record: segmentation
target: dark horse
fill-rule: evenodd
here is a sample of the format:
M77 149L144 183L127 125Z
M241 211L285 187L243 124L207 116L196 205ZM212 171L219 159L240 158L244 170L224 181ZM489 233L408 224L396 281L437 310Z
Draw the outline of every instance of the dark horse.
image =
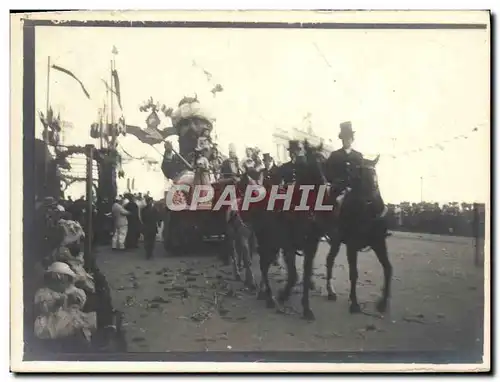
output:
M357 313L361 312L357 299L356 288L358 276L357 263L358 251L368 247L372 248L383 268L384 274L384 286L382 296L377 303L377 309L380 313L386 311L390 295L392 271L392 266L389 259L386 242L387 231L383 219L384 206L377 205L377 201L381 200L375 168L379 158L372 161L364 159L361 165L354 168L352 172L352 190L346 194L338 215L333 224L329 225L328 234L331 246L326 262L327 272L327 291L329 300L336 300L337 296L332 283L332 274L334 262L342 243L347 246L347 258L349 267L350 287L350 313Z
M296 158L296 164L286 163L279 168L279 175L273 183L277 185L287 181L287 176L293 165L294 179L293 183L284 186L294 185L294 193L290 210L275 209L271 211L261 207L253 213L252 218L254 232L257 239L261 274L261 287L258 295L258 299L265 299L267 307L271 308L277 306L281 311L283 303L289 299L292 289L297 282L296 257L298 251L302 251L304 260L303 271L303 291L302 302L304 319L314 320L314 315L310 307L309 296L314 259L323 231L315 218L316 214L313 210L315 197L321 185L325 184L319 153L321 149L310 145L304 140L303 145L303 153ZM275 260L282 249L287 269L287 282L284 289L279 292L277 300L274 299L268 276L269 267ZM312 187L311 195L314 196L307 201L307 211L294 211L294 206L298 205L302 195L301 191L297 192L298 188L307 185Z

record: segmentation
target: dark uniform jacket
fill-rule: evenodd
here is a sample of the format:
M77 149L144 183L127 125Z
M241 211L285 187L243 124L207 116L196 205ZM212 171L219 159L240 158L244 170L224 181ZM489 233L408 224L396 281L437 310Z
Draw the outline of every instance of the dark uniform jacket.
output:
M332 183L335 193L339 193L347 187L351 186L352 171L357 166L361 166L364 158L360 152L353 150L348 153L342 148L332 152L326 162L326 176L328 181Z
M272 166L272 167L268 169L264 168L262 171L261 169L262 179L264 187L272 186L274 184L278 184L279 182L279 168L275 165Z
M337 196L347 187L352 187L352 173L356 166L361 166L363 161L363 156L360 152L353 150L348 154L344 149L340 149L331 153L331 154L326 163L326 175L329 182L331 182L334 190L332 195ZM372 202L373 214L377 214L383 211L385 204L379 191Z
M141 212L141 216L143 224L143 230L145 234L155 235L158 231L158 226L161 220L160 214L155 206L151 205L146 205Z
M279 183L290 184L296 182L297 178L297 164L291 161L290 161L281 165L277 171L276 176L276 178Z

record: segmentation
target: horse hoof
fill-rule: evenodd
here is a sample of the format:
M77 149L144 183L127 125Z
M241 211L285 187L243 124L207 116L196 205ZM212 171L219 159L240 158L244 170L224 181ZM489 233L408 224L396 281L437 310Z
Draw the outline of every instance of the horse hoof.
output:
M266 308L271 309L276 307L276 303L275 303L274 299L267 299L266 302Z
M278 303L283 304L286 300L287 299L285 295L285 293L282 289L278 294L278 295L277 299Z
M259 292L257 294L257 300L265 300L267 297L267 295L265 291L263 290L259 290Z
M250 282L245 282L244 284L246 288L247 288L251 291L255 291L257 288L255 284Z
M308 309L309 310L304 310L303 314L303 318L306 320L310 321L314 321L315 319L314 312L313 314L312 310Z
M279 298L277 299L273 297L273 299L272 299L275 305L276 311L276 313L281 314L285 314L285 309L284 302L279 300Z
M377 305L376 303L376 308L378 312L383 313L385 313L387 309L387 301L382 299L383 300L378 301Z
M349 310L350 313L353 314L361 313L361 310L359 305L357 304L351 304Z
M337 295L334 293L328 293L328 297L327 297L329 301L337 301Z

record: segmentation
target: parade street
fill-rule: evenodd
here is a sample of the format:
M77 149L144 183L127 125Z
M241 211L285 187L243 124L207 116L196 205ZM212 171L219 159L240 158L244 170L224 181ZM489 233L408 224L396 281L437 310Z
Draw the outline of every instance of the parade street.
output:
M389 253L394 269L392 297L389 309L384 317L376 312L374 305L383 284L382 270L373 252L360 253L358 296L364 314L351 315L348 311L349 276L344 247L337 258L334 271L338 301L328 301L325 295L325 261L329 244L322 243L315 259L314 276L315 287L310 303L317 319L310 323L301 318L300 299L301 294L295 293L287 304L285 314L278 314L275 309L267 309L264 302L256 299L255 294L243 289L243 283L232 281L231 267L222 265L213 255L195 255L180 257L165 256L162 243L158 243L153 260L146 260L142 248L134 251L113 252L107 247L101 247L98 252L98 263L110 283L115 308L124 312L126 334L131 352L218 351L413 351L432 350L477 351L483 347L483 267L474 267L474 239L458 237L403 233L396 232L388 241ZM272 266L270 274L275 294L285 284L286 272L279 266ZM259 282L258 259L256 254L252 260L255 277ZM303 258L297 257L299 272Z

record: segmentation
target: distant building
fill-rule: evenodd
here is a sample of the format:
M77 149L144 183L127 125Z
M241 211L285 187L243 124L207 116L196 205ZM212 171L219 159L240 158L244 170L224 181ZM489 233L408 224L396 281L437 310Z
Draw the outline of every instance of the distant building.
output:
M283 163L289 160L288 150L288 144L290 140L307 140L314 145L318 145L322 143L326 154L328 154L334 150L332 143L328 142L323 138L315 134L312 128L311 119L310 121L311 115L307 114L299 125L290 129L276 128L272 134L273 150L272 154L277 164L278 163Z

